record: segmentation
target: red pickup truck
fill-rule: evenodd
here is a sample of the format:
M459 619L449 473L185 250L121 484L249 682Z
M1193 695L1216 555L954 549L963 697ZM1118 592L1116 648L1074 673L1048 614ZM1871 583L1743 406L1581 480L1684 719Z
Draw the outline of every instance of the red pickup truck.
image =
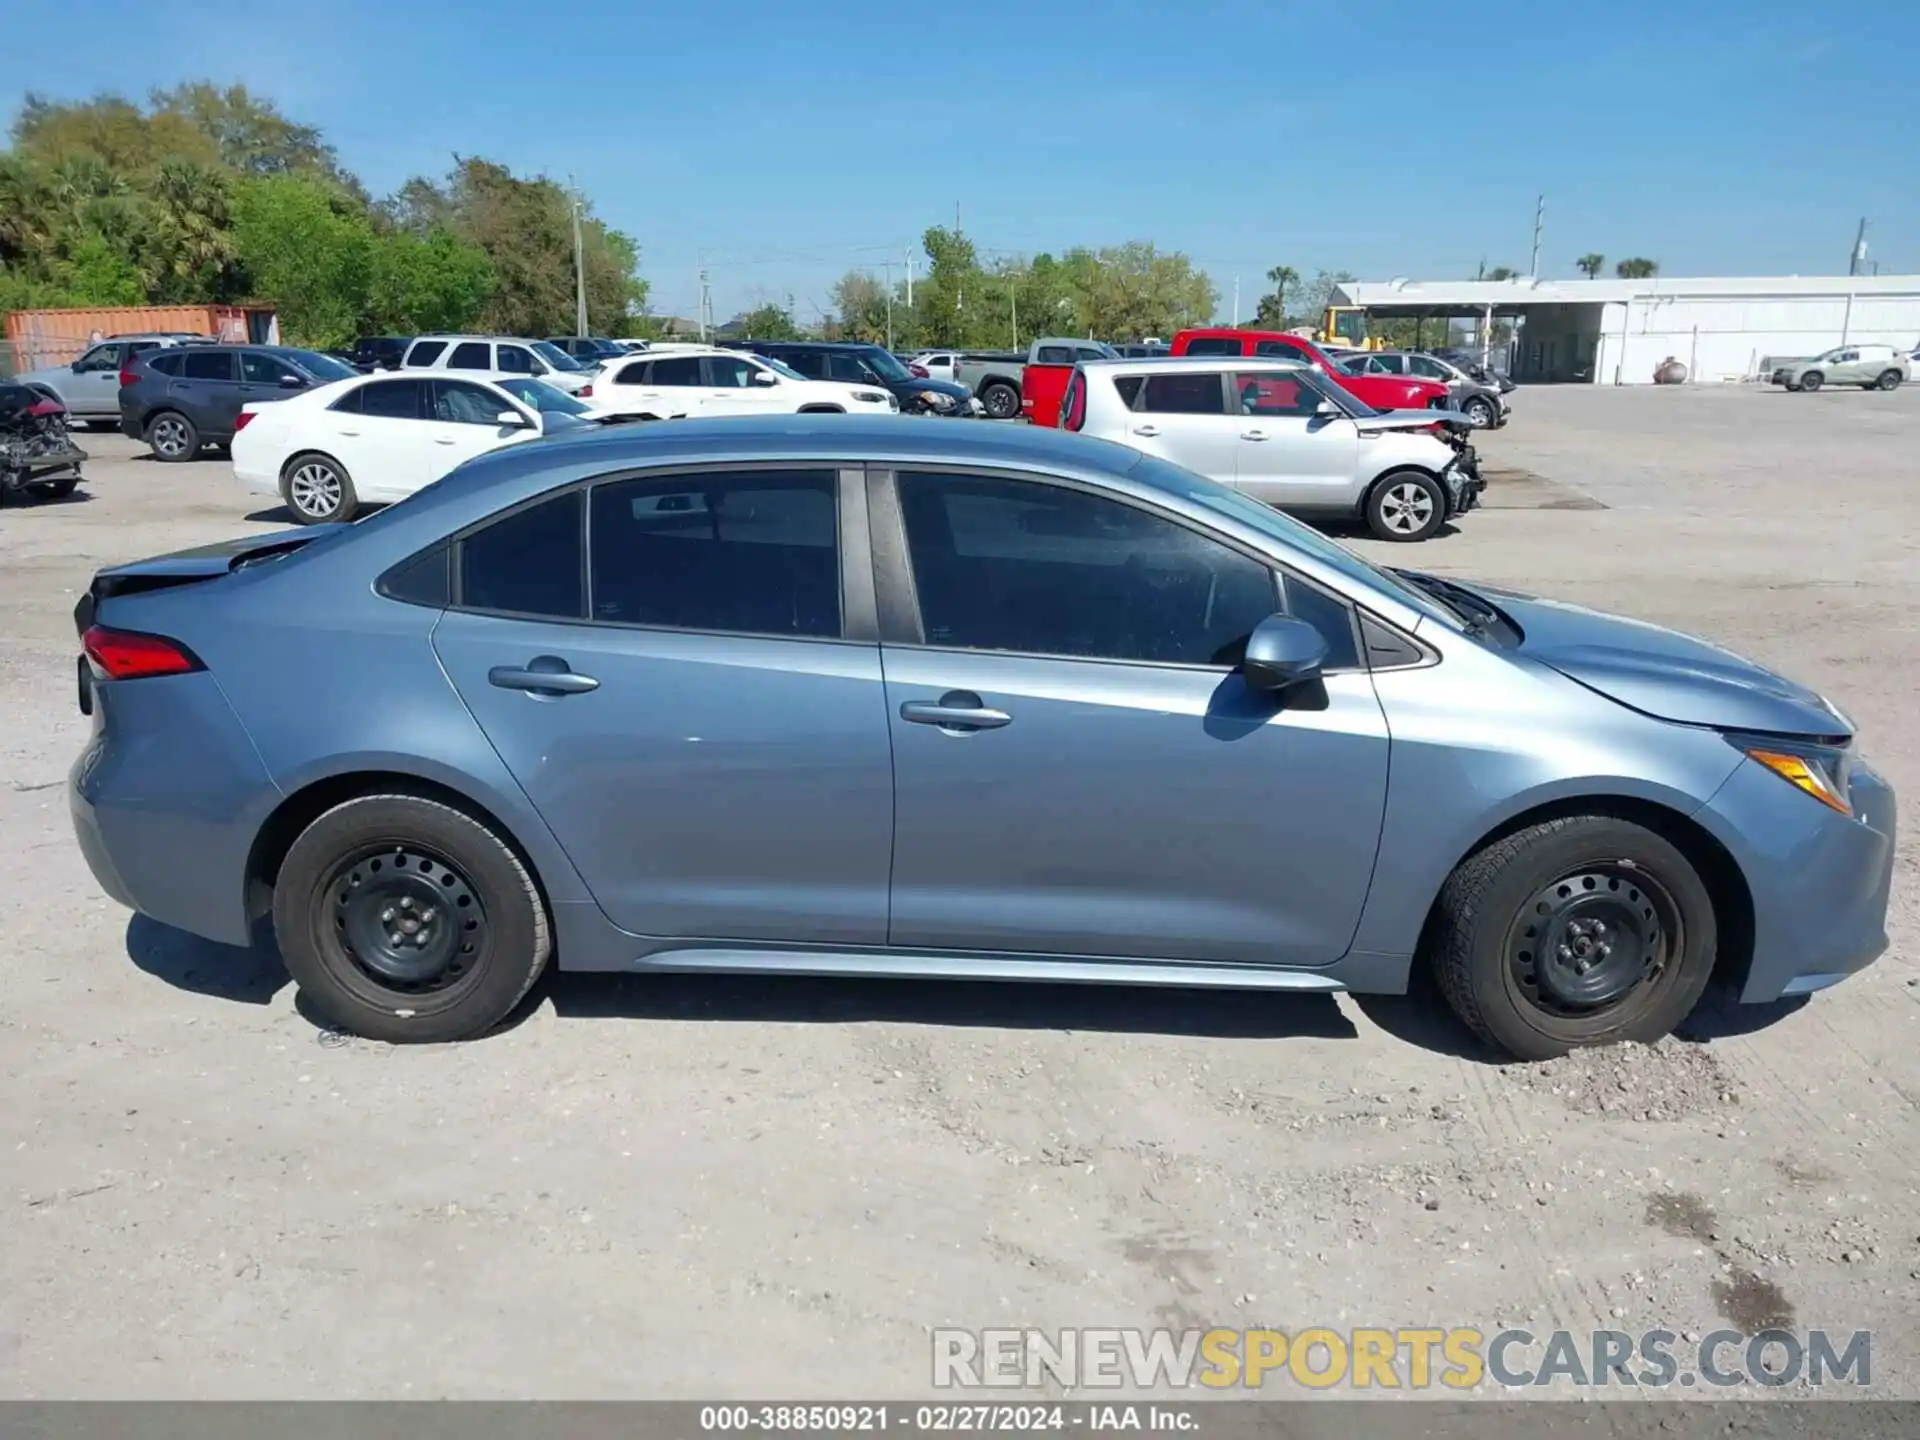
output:
M1369 407L1382 411L1451 407L1448 387L1436 381L1388 375L1351 375L1340 369L1312 342L1297 335L1266 331L1204 328L1179 331L1171 344L1174 356L1250 356L1296 360L1309 365Z

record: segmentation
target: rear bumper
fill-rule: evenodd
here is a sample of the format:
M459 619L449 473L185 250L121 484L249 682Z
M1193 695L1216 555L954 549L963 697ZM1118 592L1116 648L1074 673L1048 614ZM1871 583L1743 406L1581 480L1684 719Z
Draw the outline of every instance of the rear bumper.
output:
M137 417L123 409L119 415L119 427L122 434L131 439L139 440L144 438L143 428Z
M246 732L212 676L196 674L94 684L94 730L70 774L69 799L77 842L99 885L110 897L160 922L215 941L244 946L251 938L244 883L253 836L280 796Z
M1893 790L1865 764L1855 764L1852 792L1855 817L1842 816L1793 788L1750 760L1739 765L1698 817L1724 841L1743 871L1754 903L1753 957L1738 998L1752 1004L1825 988L1873 963L1887 948L1886 920L1895 852L1897 805Z

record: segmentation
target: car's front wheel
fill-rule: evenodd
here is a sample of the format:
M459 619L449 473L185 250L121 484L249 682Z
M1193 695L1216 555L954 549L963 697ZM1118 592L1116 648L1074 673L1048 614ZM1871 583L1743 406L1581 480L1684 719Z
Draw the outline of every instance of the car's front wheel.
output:
M1613 817L1587 815L1555 819L1511 834L1470 855L1450 876L1437 903L1428 956L1443 992L1459 1017L1486 1042L1524 1061L1552 1058L1579 1047L1633 1040L1652 1041L1670 1032L1696 1005L1712 973L1718 931L1712 898L1695 868L1671 842L1643 826Z
M1491 428L1497 418L1494 406L1487 398L1477 396L1469 399L1462 407L1462 412L1466 417L1470 425L1476 428Z
M1448 506L1447 496L1439 481L1421 471L1407 470L1390 473L1375 484L1367 497L1364 516L1373 534L1382 539L1398 542L1412 542L1426 539L1438 530L1446 519Z
M295 519L302 524L318 524L350 520L358 508L357 497L350 477L343 466L325 455L308 454L295 457L283 474L283 496Z
M551 931L544 902L527 867L499 834L459 809L408 794L381 794L347 800L322 814L296 839L279 868L273 895L273 925L288 970L311 1004L329 1021L351 1033L396 1043L452 1041L484 1034L506 1017L536 981L551 954Z
M1824 383L1824 376L1822 372L1816 371L1810 371L1802 376L1799 383L1799 388L1804 391L1811 392L1818 391Z

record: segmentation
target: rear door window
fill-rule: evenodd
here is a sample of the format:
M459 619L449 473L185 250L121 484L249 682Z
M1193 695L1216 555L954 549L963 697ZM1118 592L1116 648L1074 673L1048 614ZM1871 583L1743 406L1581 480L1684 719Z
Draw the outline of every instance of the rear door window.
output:
M444 368L486 371L492 369L491 346L485 342L462 342L454 347Z
M362 412L369 416L411 420L422 419L427 381L415 379L382 380L360 388Z
M774 356L807 378L816 379L827 378L827 357L824 352L813 350L795 350L790 352L774 352Z
M763 471L731 474L714 473L603 484L593 490L591 518L592 612L597 621L686 629L798 637L836 637L841 633L836 474L832 471Z
M613 377L613 383L624 385L638 385L646 382L647 363L641 362L624 365Z
M184 379L210 381L231 381L235 375L234 355L229 351L207 348L191 350L184 355L180 374Z
M697 387L702 384L701 359L697 356L680 356L653 361L650 382L654 386L674 387Z
M585 492L573 490L511 513L460 541L460 606L464 608L552 618L579 619L584 615L584 572L581 516Z
M709 385L720 388L749 388L753 383L753 377L758 371L758 367L746 360L737 356L711 356L706 359Z
M1227 414L1220 371L1182 371L1173 373L1147 376L1138 408L1144 412L1166 414L1220 415Z

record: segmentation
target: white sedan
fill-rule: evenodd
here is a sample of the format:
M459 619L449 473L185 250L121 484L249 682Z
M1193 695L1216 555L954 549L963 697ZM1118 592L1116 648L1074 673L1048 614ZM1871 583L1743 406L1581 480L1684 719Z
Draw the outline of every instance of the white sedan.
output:
M371 376L329 384L275 402L245 404L230 448L235 475L250 492L282 498L298 523L311 524L349 520L362 504L397 501L430 485L467 460L491 450L602 420L577 401L541 380L523 376L451 376L381 372Z
M577 395L599 415L625 418L664 419L755 414L832 413L879 414L898 412L898 402L885 387L809 379L776 359L714 346L700 351L653 352L608 362Z

